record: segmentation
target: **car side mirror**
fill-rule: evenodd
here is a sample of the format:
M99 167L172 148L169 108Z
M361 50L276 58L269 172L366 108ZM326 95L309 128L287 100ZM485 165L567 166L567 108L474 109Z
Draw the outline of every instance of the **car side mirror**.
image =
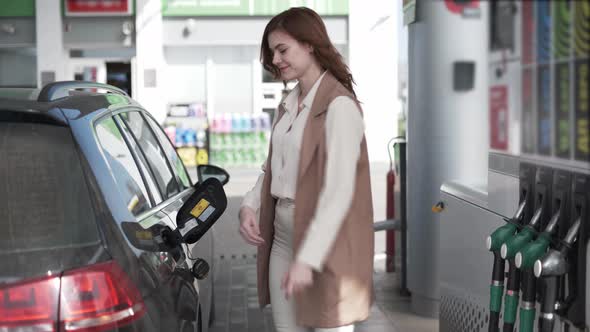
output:
M198 182L201 183L210 178L216 178L223 185L229 182L230 177L227 171L220 167L213 165L198 165L197 170Z
M223 188L222 182L215 177L209 177L195 186L195 191L178 211L176 219L177 229L175 232L182 238L182 242L190 244L197 242L221 216L227 207L227 198Z

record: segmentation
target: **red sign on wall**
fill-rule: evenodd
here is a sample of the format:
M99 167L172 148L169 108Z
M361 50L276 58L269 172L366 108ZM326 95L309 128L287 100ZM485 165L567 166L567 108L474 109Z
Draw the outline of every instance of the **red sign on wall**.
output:
M490 148L500 150L508 150L508 144L509 133L508 122L508 89L506 85L499 85L490 87L490 99L489 103L490 107Z
M465 10L470 10L479 9L479 0L460 1L454 0L445 0L445 4L448 10L455 14L464 14Z
M115 16L132 15L132 7L131 0L64 0L65 8L65 16Z

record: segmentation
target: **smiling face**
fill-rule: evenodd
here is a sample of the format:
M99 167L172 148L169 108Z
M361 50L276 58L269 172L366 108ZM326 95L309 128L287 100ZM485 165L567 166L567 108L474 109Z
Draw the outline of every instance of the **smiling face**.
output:
M272 63L280 70L280 79L288 81L296 79L298 80L306 74L312 66L317 65L312 51L312 47L307 44L301 43L282 30L275 30L268 35L268 41L270 52L272 56Z

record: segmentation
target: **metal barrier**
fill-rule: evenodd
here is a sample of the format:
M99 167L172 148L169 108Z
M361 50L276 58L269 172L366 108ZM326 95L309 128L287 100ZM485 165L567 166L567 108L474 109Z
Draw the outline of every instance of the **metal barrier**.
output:
M384 231L389 230L401 230L401 221L397 219L388 219L383 221L375 222L373 226L374 232Z

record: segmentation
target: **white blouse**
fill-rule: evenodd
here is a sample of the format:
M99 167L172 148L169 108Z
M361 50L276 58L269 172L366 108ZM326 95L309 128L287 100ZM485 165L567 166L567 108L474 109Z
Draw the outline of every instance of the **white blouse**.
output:
M295 260L306 263L316 270L321 271L326 257L334 241L352 200L356 176L356 167L360 154L361 143L364 135L364 123L356 103L349 97L341 96L336 98L329 104L326 121L326 133L327 155L325 177L315 214L306 233ZM271 194L277 198L295 199L302 136L313 101L324 73L318 79L302 102L302 111L297 115L297 100L300 93L298 84L283 101L286 112L275 127L272 136L272 145L273 153L270 166L272 171ZM263 172L259 177L254 187L245 196L241 206L247 206L256 211L260 208L261 189L267 164L262 167ZM279 111L275 111L275 122Z

